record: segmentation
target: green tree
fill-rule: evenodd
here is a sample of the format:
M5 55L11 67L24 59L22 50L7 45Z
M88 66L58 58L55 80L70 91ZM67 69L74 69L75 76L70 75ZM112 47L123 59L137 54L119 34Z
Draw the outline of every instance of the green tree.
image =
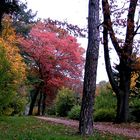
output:
M7 14L11 13L16 12L19 10L18 3L18 1L14 0L10 1L2 0L0 2L0 35L2 32L2 19L4 14L6 13Z
M30 30L34 23L36 23L35 16L36 18L37 13L33 13L32 10L27 7L27 3L25 3L21 2L20 4L19 2L19 11L14 13L13 12L12 20L13 18L12 25L15 29L16 33L26 37L26 35L27 37Z
M10 73L10 64L6 57L6 52L2 44L0 44L0 115L2 114L3 110L3 109L5 106L9 106L8 105L11 101L11 96L12 98L15 93L13 91L13 87L11 83L11 77L12 77Z

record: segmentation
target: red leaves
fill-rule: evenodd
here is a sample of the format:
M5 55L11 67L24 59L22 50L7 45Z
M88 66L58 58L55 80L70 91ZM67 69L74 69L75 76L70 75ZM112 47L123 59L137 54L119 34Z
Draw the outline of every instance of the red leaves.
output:
M84 61L83 55L84 51L77 42L76 38L73 37L69 35L68 34L64 29L58 28L55 25L43 23L44 22L38 22L32 29L30 33L28 38L24 39L20 39L20 41L22 45L24 51L29 54L30 57L36 61L40 70L42 77L42 78L45 82L47 86L52 86L57 87L64 86L66 82L65 80L70 81L67 79L71 79L73 82L78 80L81 81Z

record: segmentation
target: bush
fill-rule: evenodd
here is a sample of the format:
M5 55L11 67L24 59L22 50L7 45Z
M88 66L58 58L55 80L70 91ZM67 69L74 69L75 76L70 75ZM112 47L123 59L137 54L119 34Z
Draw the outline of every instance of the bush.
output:
M95 101L95 109L98 109L96 110L103 108L107 108L105 109L109 108L108 109L112 108L113 109L114 108L115 110L117 101L116 98L116 96L112 94L114 93L110 90L106 91L102 90L101 91L99 94L99 95L96 96Z
M16 96L14 100L11 104L11 106L14 110L11 115L23 115L23 113L25 110L25 105L27 104L27 100L26 97L19 95L21 96Z
M49 109L48 107L46 111L47 115L56 115L56 107L57 106L53 105L49 107Z
M57 92L59 93L57 94L55 104L56 102L56 109L57 115L61 116L63 117L68 115L68 113L75 104L76 102L75 96L73 91L67 88L63 88Z
M114 121L115 115L115 110L113 109L98 109L100 110L96 110L96 112L94 114L94 121L103 121L107 122Z
M3 107L0 115L12 116L17 115L22 115L24 111L26 103L27 103L26 98L21 96L16 96L14 100L10 101L12 102L10 103L6 106Z
M139 118L140 114L140 99L138 98L133 98L135 99L131 99L129 106L130 104L130 117L129 115L130 119L129 117L130 121L133 121L140 122L140 116Z
M116 109L116 103L117 101L115 95L113 95L113 91L105 85L103 85L103 86L99 88L99 93L96 97L95 99L94 112L94 120L97 121L113 121L115 119Z
M79 120L81 107L80 105L76 105L72 107L71 111L69 111L68 116L70 119Z

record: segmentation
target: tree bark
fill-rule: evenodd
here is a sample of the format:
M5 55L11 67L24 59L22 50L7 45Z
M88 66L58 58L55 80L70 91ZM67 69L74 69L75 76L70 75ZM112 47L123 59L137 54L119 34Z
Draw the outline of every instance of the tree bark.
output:
M2 19L3 15L0 11L0 37L2 34Z
M128 94L127 94L124 92L119 92L121 93L117 95L117 111L115 123L120 123L129 121L128 120L128 107L129 109L128 104Z
M37 115L41 115L42 111L41 113L42 105L42 92L40 90L40 96L38 102L38 111Z
M39 94L39 90L41 89L37 88L34 94L33 96L32 94L30 107L28 115L32 115L34 106L38 95Z
M119 68L120 79L119 92L115 95L117 95L117 108L116 123L126 122L128 121L129 107L129 100L130 88L131 72L131 71L124 60L125 59L121 59L120 62L120 66L119 64L120 70Z
M98 60L99 42L99 32L98 28L99 24L99 0L89 0L89 4L88 23L88 46L86 54L86 62L85 67L84 82L83 93L81 111L80 115L79 130L80 134L85 135L92 135L93 133L93 110L94 98L96 86L96 76Z
M46 98L47 96L44 92L43 94L42 107L42 115L45 115L46 103Z

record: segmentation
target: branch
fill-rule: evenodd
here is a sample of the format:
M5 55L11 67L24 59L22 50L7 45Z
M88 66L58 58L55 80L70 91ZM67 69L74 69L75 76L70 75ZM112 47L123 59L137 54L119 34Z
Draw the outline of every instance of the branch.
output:
M124 3L124 5L120 8L116 9L113 11L110 12L113 13L122 9L123 9L126 3Z
M116 36L115 38L115 34L114 31L112 27L112 23L110 15L110 12L108 0L102 0L103 13L104 19L104 26L106 26L109 32L112 43L119 57L122 55L120 55L122 50L121 49L119 45Z
M106 69L109 79L111 85L113 90L117 95L118 92L118 88L119 90L117 83L114 78L114 76L111 65L110 60L109 54L108 43L108 32L107 27L104 26L103 32L103 36L104 48L104 55L105 61Z
M139 25L134 32L134 37L136 34L140 34L138 33L137 33L140 27L140 25Z
M97 29L99 29L101 25L102 26L104 23L103 22L101 23L97 26Z
M130 3L128 12L127 25L126 36L124 45L124 49L125 53L128 53L126 54L131 55L133 46L133 40L135 32L134 29L134 20L135 12L137 4L137 1L139 0L130 0ZM136 30L136 33L139 27L138 25L138 27Z

